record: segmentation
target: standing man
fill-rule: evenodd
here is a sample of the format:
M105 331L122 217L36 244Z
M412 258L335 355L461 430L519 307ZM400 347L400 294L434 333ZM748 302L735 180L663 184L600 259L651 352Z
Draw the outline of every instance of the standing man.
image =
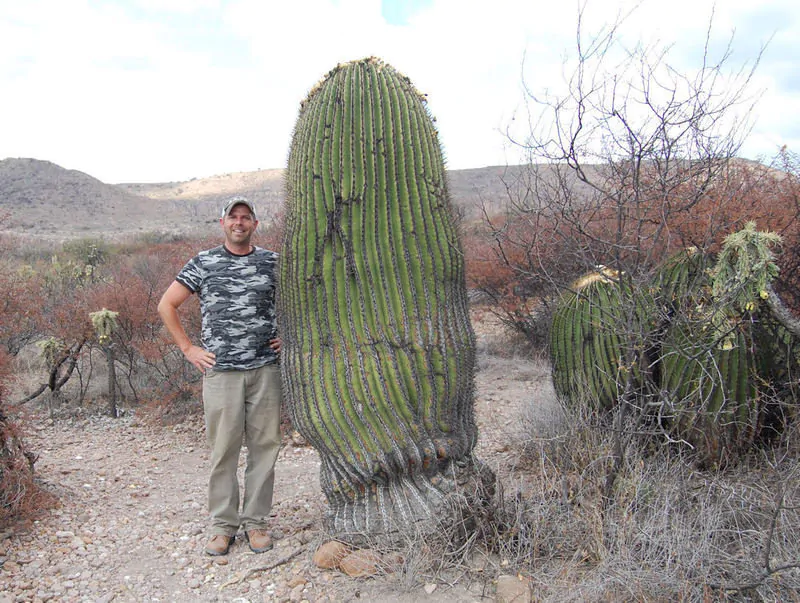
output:
M252 552L260 553L272 548L272 541L266 525L272 504L275 465L280 445L280 418L281 390L278 357L281 347L277 332L275 302L278 253L251 245L251 238L258 224L253 204L244 197L232 197L223 206L220 221L224 236L223 245L202 252L187 262L159 301L158 312L167 329L187 359L203 373L203 400L206 432L210 448L211 468L208 491L208 502L211 519L210 536L205 551L209 555L226 555L241 526ZM193 345L180 322L178 309L194 292L199 296L202 320L201 346ZM244 499L240 514L237 468L243 436L247 447L247 461L244 479Z

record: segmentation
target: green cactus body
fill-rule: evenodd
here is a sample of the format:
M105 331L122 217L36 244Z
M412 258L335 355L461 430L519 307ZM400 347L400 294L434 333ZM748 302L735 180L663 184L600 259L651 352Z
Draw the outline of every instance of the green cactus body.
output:
M743 322L723 337L712 329L710 324L698 324L682 323L669 331L662 347L662 390L666 395L668 404L663 413L669 420L670 430L674 437L687 441L694 447L700 457L708 462L716 462L724 455L741 451L751 446L759 429L761 398L755 384L756 369L752 343L752 334L748 324Z
M708 463L716 463L724 456L734 454L751 446L760 429L762 397L757 386L757 359L765 350L757 350L754 344L754 324L749 316L743 316L729 304L715 298L712 285L714 258L689 248L668 259L657 278L663 307L667 309L666 322L660 356L661 389L663 400L662 415L672 436L690 443L699 457Z
M594 411L607 411L615 405L628 380L625 344L623 340L625 320L619 284L616 279L600 272L594 272L580 279L562 298L554 314L551 335L551 355L554 387L559 399L568 404L578 403L585 404ZM633 366L634 378L639 381L638 368Z
M788 327L765 289L775 272L751 224L736 236L729 236L719 259L690 248L673 255L657 270L650 286L630 296L620 296L620 283L596 273L580 281L562 300L554 314L551 337L554 388L560 399L570 405L583 405L601 413L611 410L619 399L624 378L631 376L635 395L659 392L658 419L672 437L690 443L701 460L712 464L750 448L758 439L777 433L797 415L797 380L800 375L800 348L794 327ZM644 349L643 363L622 363L626 349ZM622 307L631 305L637 300L634 320L627 319ZM634 330L641 329L639 346ZM629 376L622 367L633 366ZM745 257L757 258L752 262L743 261ZM774 238L766 236L762 239L768 243Z
M436 132L424 101L408 79L375 58L337 66L313 89L302 106L294 133L288 165L286 232L281 256L279 314L284 342L282 368L287 403L295 426L321 454L321 484L330 504L329 529L336 533L384 534L397 529L399 524L434 518L447 492L455 487L453 468L471 473L471 453L477 437L473 411L474 336L468 316L463 257L449 202L443 162Z
M757 320L754 324L754 344L756 349L767 351L756 356L756 372L760 377L759 384L765 395L764 403L763 436L767 439L781 433L787 424L797 419L800 412L800 406L797 402L800 398L800 341L765 308L765 303L759 305Z
M713 260L706 254L693 247L690 247L679 252L668 258L656 273L653 279L653 290L657 292L657 299L665 312L670 315L674 314L678 306L685 307L687 296L696 297L700 295L705 295L704 290L710 286L708 271Z

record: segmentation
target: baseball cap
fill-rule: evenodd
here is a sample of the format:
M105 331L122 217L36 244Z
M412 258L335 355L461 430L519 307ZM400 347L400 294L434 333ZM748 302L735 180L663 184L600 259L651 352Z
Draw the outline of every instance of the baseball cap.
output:
M254 220L257 220L256 212L253 203L243 196L235 196L226 200L221 213L221 218L227 217L231 210L235 205L244 204L249 208Z

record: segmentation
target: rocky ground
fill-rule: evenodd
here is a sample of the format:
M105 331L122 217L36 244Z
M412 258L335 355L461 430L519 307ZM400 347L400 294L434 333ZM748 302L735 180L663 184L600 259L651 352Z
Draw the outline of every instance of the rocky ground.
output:
M325 502L319 486L317 453L310 447L296 445L288 438L278 461L272 531L276 547L257 556L238 538L227 557L212 558L203 554L206 532L205 507L207 460L202 423L197 419L172 427L155 426L134 415L115 420L97 416L50 421L45 415L32 418L27 439L29 449L37 453L36 472L61 503L36 521L0 533L0 603L19 601L160 601L183 602L212 601L377 601L408 603L416 601L463 602L506 600L515 595L515 579L497 581L497 571L486 571L486 579L429 577L408 567L396 573L355 579L335 570L321 570L312 563L312 555L322 541L321 522ZM477 454L503 476L516 457L508 445L518 434L522 416L532 401L548 399L549 378L540 366L529 360L492 358L483 354L477 378L476 409L481 433ZM487 558L477 562L489 566L493 561Z

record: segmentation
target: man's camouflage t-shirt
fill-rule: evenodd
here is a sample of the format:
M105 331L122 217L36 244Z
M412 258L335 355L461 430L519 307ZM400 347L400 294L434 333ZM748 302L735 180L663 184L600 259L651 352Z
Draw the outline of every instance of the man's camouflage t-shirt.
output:
M177 275L176 280L198 295L201 307L202 325L201 337L203 347L216 355L214 370L243 370L257 368L277 361L277 356L268 343L277 336L275 300L277 277L277 253L257 247L249 254L242 256L235 255L222 246L201 252L187 263Z

